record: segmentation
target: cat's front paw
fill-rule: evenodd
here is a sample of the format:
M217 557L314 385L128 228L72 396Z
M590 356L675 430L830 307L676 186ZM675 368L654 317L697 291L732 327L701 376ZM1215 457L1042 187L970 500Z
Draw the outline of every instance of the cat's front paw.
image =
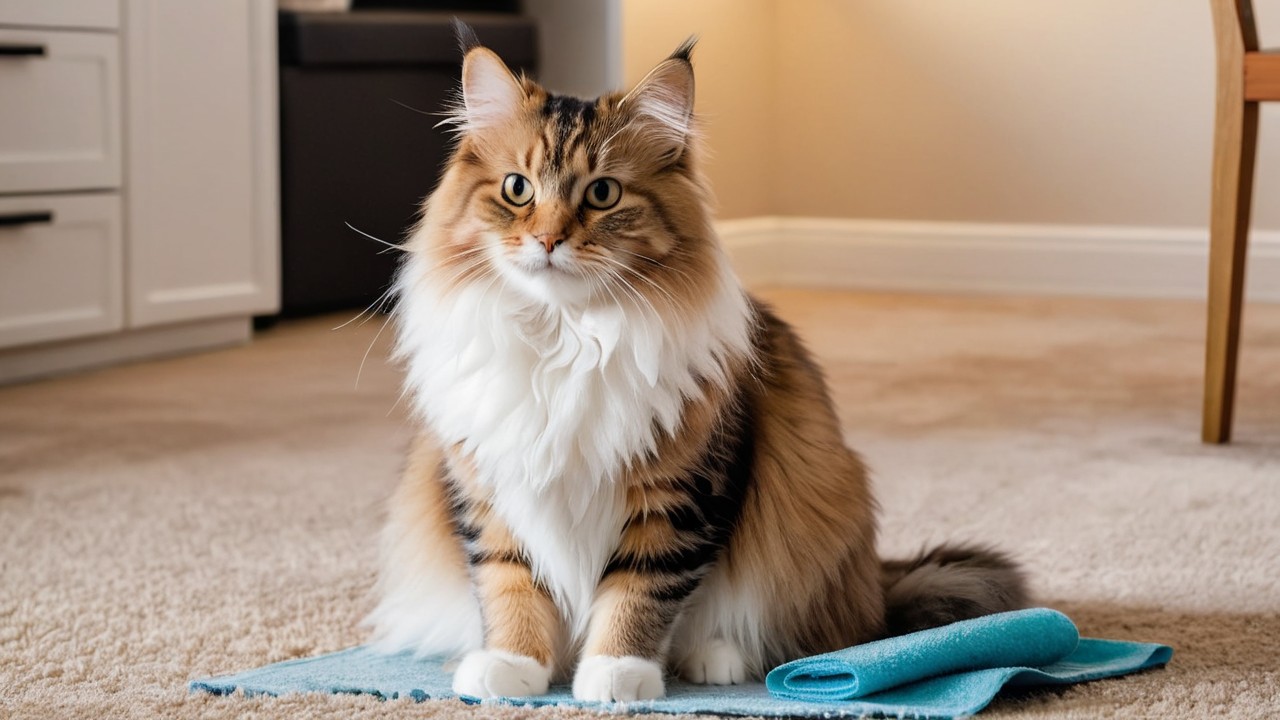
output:
M680 675L686 680L693 683L720 685L739 684L746 681L747 673L745 663L737 645L722 639L714 639L695 649L680 665Z
M479 650L467 654L455 671L452 686L455 693L477 698L506 697L518 697L546 694L552 670L529 657L499 650Z
M573 694L577 700L608 702L626 702L655 699L665 696L665 691L661 666L655 662L638 657L628 656L621 657L598 655L583 657L577 669L573 683Z

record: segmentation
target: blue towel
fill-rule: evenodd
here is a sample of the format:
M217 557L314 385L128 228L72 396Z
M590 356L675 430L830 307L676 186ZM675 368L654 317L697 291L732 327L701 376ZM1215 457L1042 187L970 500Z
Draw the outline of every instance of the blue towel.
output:
M956 623L944 628L934 629L861 645L843 650L786 663L768 674L766 684L770 692L779 697L813 701L847 700L866 696L929 678L991 668L1044 666L1066 657L1077 649L1080 638L1076 628L1069 618L1057 611L1042 608L993 615Z
M1064 616L1052 610L1034 609L985 617L788 663L771 672L765 683L730 686L702 686L670 681L664 699L612 706L614 711L812 717L877 715L937 719L971 715L983 709L1005 685L1060 685L1119 675L1166 664L1173 650L1163 645L1078 638L1074 625ZM416 659L410 654L385 656L363 646L326 655L278 663L240 673L192 681L189 689L219 694L235 692L275 695L298 692L362 693L384 698L410 697L418 700L452 698L451 674L438 659ZM525 705L600 706L575 700L566 686L555 686L547 696L503 699L497 702Z

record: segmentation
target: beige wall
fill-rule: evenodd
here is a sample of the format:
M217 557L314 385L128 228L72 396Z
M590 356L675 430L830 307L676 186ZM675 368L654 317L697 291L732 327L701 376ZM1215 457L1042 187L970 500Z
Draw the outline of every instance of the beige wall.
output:
M711 153L708 168L724 218L773 214L777 208L773 177L777 170L776 81L777 12L784 5L770 0L624 0L623 5L623 71L627 86L634 84L692 33L701 37L694 56L697 73L696 110L701 117Z
M1211 27L1207 0L1075 0L1058 4L1020 0L804 0L740 2L701 0L625 0L623 34L625 76L632 81L682 35L696 31L706 39L696 56L701 100L715 161L710 170L726 218L768 214L948 221L1195 227L1206 224L1213 88ZM1280 113L1269 107L1263 112L1254 225L1280 229ZM1265 43L1280 44L1280 0L1255 0Z
M619 51L621 26L621 0L522 0L523 11L537 21L539 32L539 81L556 92L591 97L613 90L621 83L622 56Z

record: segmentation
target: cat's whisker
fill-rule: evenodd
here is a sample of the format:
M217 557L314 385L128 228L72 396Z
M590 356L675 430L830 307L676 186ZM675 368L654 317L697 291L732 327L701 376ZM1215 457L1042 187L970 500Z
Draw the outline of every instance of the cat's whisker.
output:
M350 222L343 222L347 227L353 231L369 239L387 246L387 248L401 252L406 252L405 248L399 245L383 240L372 235L355 227Z
M612 249L635 257L647 263L664 269L678 276L677 282L684 291L691 293L696 292L696 284L688 274L679 268L663 263L658 260L639 253L632 252L622 248L612 248Z
M480 295L481 300L487 299L488 294L496 283L501 279L501 274L489 267L486 271L492 275L485 287L481 290ZM480 322L480 309L484 306L484 302L476 303L476 309L473 321L478 326ZM484 278L483 274L480 279Z
M624 291L628 291L628 295L644 300L642 296L631 295L635 292L627 279L611 267L605 266L599 266L598 269L607 274L607 277L612 278Z
M389 98L391 102L415 113L432 117L440 117L443 113L426 111L413 107L394 98Z
M393 317L389 313L367 348L362 358L355 381L354 388L358 390L360 380L363 368L371 351L376 344L380 336Z
M477 283L484 279L497 274L495 270L491 266L486 263L477 263L469 268L465 275L457 280L458 283L467 282Z
M637 301L637 309L642 311L641 319L646 325L646 333L650 330L648 320L643 313L646 309L657 319L661 322L661 316L654 305L646 298L619 273L611 268L607 267L601 267L618 281L621 288Z
M638 271L626 264L603 255L602 259L615 265L631 273L636 277L645 282L664 296L670 303L672 307L678 307L679 303L676 299L669 291L658 284Z
M476 260L462 268L441 283L441 287L451 287L455 284L470 278L468 277L471 273L486 264L483 260Z
M441 262L446 262L453 259L466 256L477 253L482 252L486 249L483 245L475 245L466 247L446 257L442 258Z
M488 257L486 255L472 260L461 269L456 272L443 283L441 286L448 287L467 278L468 275L477 268L488 264Z
M468 259L478 254L484 253L486 249L484 246L474 246L462 250L441 258L431 265L429 269L438 269L457 260L464 259Z
M393 301L396 296L395 291L396 287L393 283L382 296L382 301L374 312L375 314L379 312L390 314L391 310L387 306ZM363 325L366 324L372 318L372 314L359 324Z
M383 417L388 417L393 413L409 392L409 385L402 383L402 387L401 390L392 406L391 406Z
M394 289L394 286L389 287L380 295L367 307L355 316L343 323L331 329L331 331L339 330L353 323L368 314L372 317L372 314L376 313L375 307L382 303Z
M595 283L606 292L607 292L615 305L622 306L622 302L615 293L603 274L594 268L589 267L586 269L590 272Z
M441 268L457 260L481 253L487 249L483 246L474 246L465 248L457 252L438 258L433 258L434 262L422 266L424 270L433 270ZM406 248L400 248L402 252L411 252Z
M679 275L684 278L689 279L689 274L680 269L662 262L659 260L640 253L638 253L621 248L610 248L615 251L622 252L640 259L645 262L663 268Z

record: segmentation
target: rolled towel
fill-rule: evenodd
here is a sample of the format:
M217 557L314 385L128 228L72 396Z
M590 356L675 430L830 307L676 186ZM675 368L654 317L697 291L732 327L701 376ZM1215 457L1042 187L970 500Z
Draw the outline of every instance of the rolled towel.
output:
M1034 668L1048 665L1067 657L1076 650L1080 638L1077 628L1066 615L1048 608L1036 608L992 615L856 646L842 650L792 661L776 668L766 676L766 687L776 697L819 702L855 699L933 677L994 668Z

